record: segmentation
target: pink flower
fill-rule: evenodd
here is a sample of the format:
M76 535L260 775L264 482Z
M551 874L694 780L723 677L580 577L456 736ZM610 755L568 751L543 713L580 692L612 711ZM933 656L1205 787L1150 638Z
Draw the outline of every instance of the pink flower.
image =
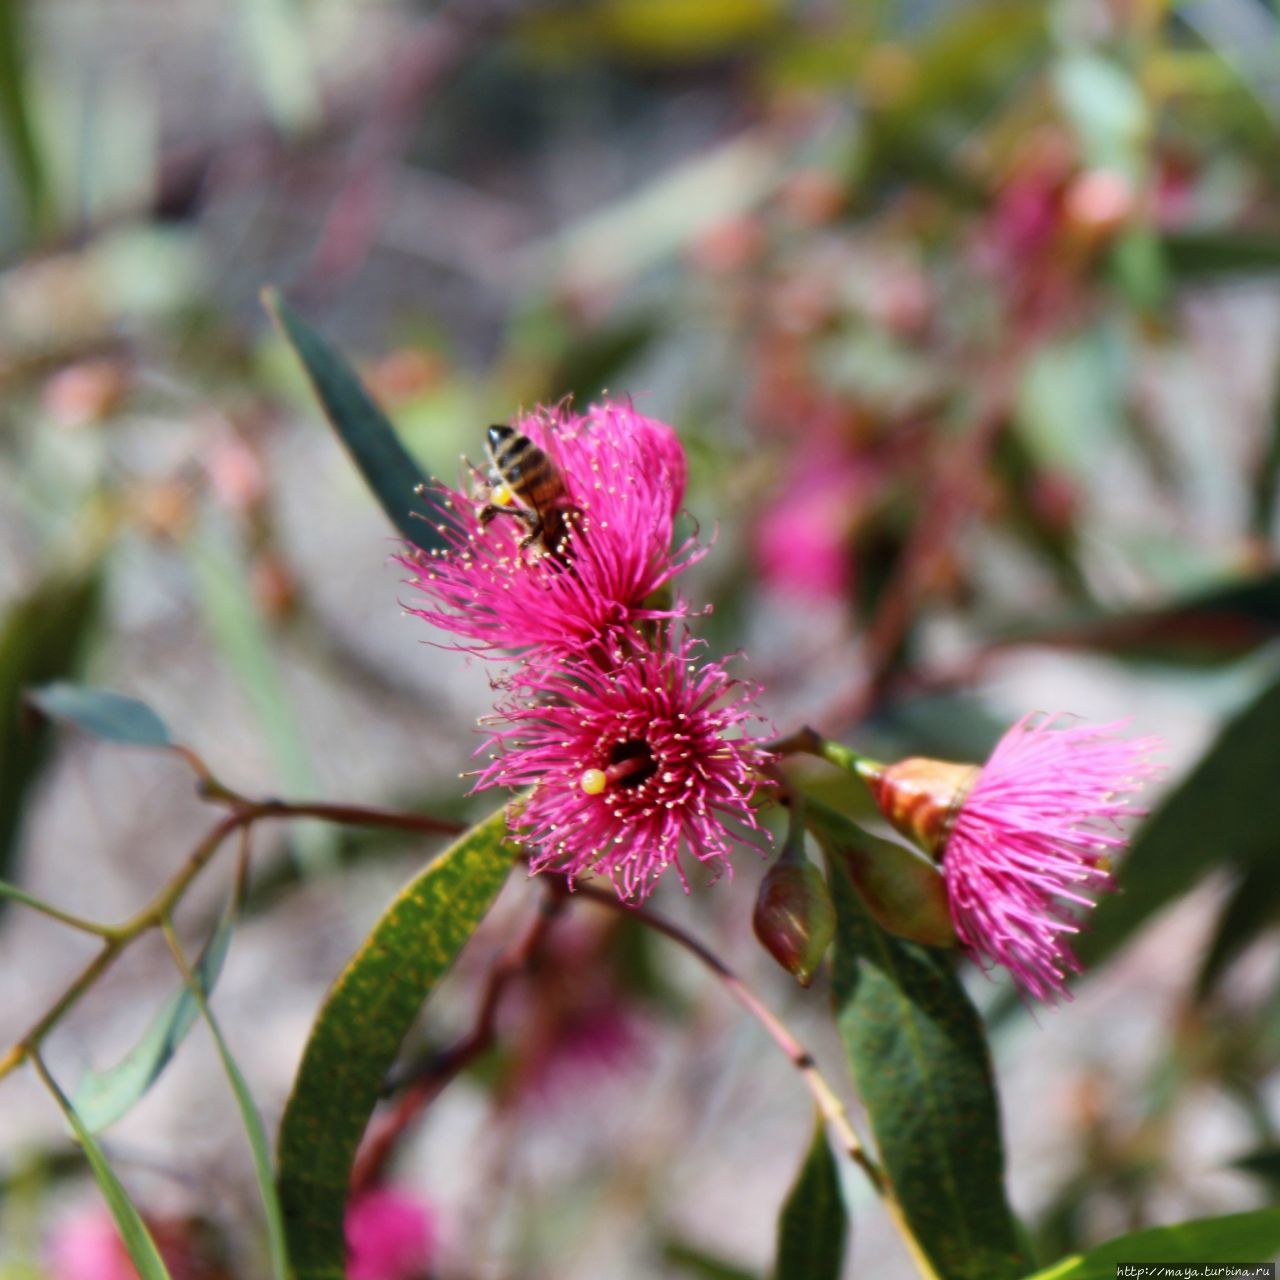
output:
M853 560L850 538L870 476L838 443L823 443L809 449L797 460L779 497L765 510L755 530L755 556L761 575L768 585L794 597L815 600L848 600L853 584Z
M517 429L548 455L564 481L568 548L563 558L545 553L537 544L521 550L525 527L516 517L502 513L482 528L478 518L485 496L445 490L454 521L443 526L448 549L433 557L414 552L399 557L421 594L421 602L409 610L434 625L469 640L474 651L569 653L599 641L608 630L641 621L674 617L686 611L682 603L658 603L649 599L702 553L691 538L672 550L675 517L683 500L688 466L674 430L621 404L604 403L573 415L564 408L539 409L516 422Z
M50 1238L48 1260L52 1280L137 1280L137 1274L109 1213L95 1209L78 1215L61 1224Z
M662 871L673 864L687 890L682 854L723 870L735 839L760 831L750 802L758 784L757 770L769 757L744 727L755 718L750 706L755 689L731 678L719 663L696 664L691 654L696 643L686 636L669 646L665 635L656 649L645 646L636 636L629 649L613 648L607 670L587 659L567 660L554 670L525 669L515 695L500 708L490 743L500 753L481 773L476 789L496 785L533 789L522 810L512 818L514 834L531 849L531 870L557 869L573 878L595 870L609 876L623 899L646 898Z
M1068 939L1079 930L1078 913L1094 905L1094 895L1113 887L1109 863L1127 844L1120 820L1144 815L1128 798L1162 769L1148 759L1162 745L1157 738L1127 739L1118 735L1124 724L1053 726L1057 717L1027 716L1006 732L981 770L934 761L908 760L882 770L870 783L883 813L939 857L957 937L985 966L1002 965L1028 994L1050 1003L1065 995L1067 974L1081 971Z
M399 1191L383 1187L376 1187L362 1193L349 1204L346 1214L345 1227L348 1250L347 1280L418 1280L426 1275L436 1243L436 1231L431 1211L418 1200Z

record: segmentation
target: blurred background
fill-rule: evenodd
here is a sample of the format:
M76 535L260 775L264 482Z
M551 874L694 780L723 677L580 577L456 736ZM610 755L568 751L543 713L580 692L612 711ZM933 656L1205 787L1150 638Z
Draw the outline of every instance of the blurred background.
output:
M692 458L688 510L715 543L686 592L715 606L698 628L720 652L739 649L780 731L810 721L869 750L980 759L1006 724L1031 708L1115 720L1167 738L1170 789L1214 743L1232 745L1246 800L1206 816L1190 852L1146 859L1071 1006L1032 1018L976 973L973 995L991 1011L1014 1202L1043 1261L1140 1225L1267 1204L1280 1177L1278 751L1280 396L1280 11L1267 0L956 0L168 0L0 0L0 876L94 919L124 919L178 866L209 821L178 763L20 724L19 689L65 676L140 696L238 789L459 814L487 674L404 616L392 533L332 435L257 299L271 283L353 359L423 465L450 480L483 449L483 426L538 402L616 394L677 426ZM702 971L609 913L580 904L504 1006L499 1046L436 1103L395 1152L390 1181L430 1221L432 1275L461 1278L758 1277L771 1254L775 1213L810 1137L809 1104L791 1069ZM215 1004L272 1131L320 998L387 900L434 846L301 826L257 835L252 883ZM175 1276L257 1276L263 1268L249 1155L207 1034L200 1028L157 1085L102 1140L135 1200L170 1243ZM77 1277L67 1238L94 1230L99 1199L38 1081L24 1073L0 1082L0 1277ZM748 922L763 863L744 849L735 881L687 900L666 884L656 904L713 943L796 1027L851 1097L820 982L803 993L756 947ZM176 984L162 943L136 947L50 1040L47 1060L66 1088L124 1055ZM9 903L0 917L0 1041L18 1038L92 954L92 942ZM414 1037L418 1053L463 1031L488 966L536 896L514 880ZM855 1231L848 1276L913 1275L882 1213L850 1176ZM228 894L229 862L185 906L183 933L196 947Z

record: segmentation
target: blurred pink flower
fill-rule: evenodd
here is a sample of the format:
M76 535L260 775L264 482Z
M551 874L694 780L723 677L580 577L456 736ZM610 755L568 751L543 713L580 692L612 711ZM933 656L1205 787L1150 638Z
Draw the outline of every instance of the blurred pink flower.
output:
M924 843L940 860L956 935L984 966L1002 965L1028 994L1050 1003L1065 995L1067 974L1081 971L1068 939L1079 930L1078 911L1092 907L1096 893L1112 888L1109 860L1128 844L1119 821L1144 815L1128 798L1163 769L1148 758L1162 746L1158 738L1127 739L1118 735L1124 724L1054 726L1057 717L1025 716L1002 737L982 769L911 759L886 769L870 783L881 808L899 827Z
M110 1214L104 1209L91 1209L60 1223L49 1240L48 1259L51 1280L137 1280L137 1274Z
M498 708L489 745L499 753L480 773L477 789L492 786L533 787L527 802L512 817L513 829L531 850L531 870L557 869L572 878L595 870L609 876L623 899L640 900L648 895L662 871L673 864L687 890L682 853L723 870L735 839L759 828L750 802L758 784L757 767L769 758L745 727L755 717L750 705L756 689L731 678L718 662L694 663L695 642L686 636L673 643L665 636L651 649L636 636L628 649L612 648L606 670L587 659L566 660L556 669L525 669L515 694Z
M436 1243L436 1228L430 1209L419 1200L400 1191L384 1187L376 1187L360 1194L348 1205L345 1227L348 1249L347 1280L418 1280L426 1275Z
M807 449L794 466L780 495L764 512L755 529L754 544L758 569L766 584L782 593L811 600L847 600L853 586L853 559L849 540L867 480L866 468L835 443L823 443Z
M686 611L682 602L655 604L649 598L703 553L691 538L672 549L675 517L684 498L688 462L672 428L637 413L627 405L604 402L576 415L564 408L538 409L516 422L516 428L547 453L563 477L569 503L581 513L570 522L567 563L532 546L520 551L524 525L503 514L482 528L477 517L484 500L455 490L445 490L455 522L444 524L448 549L433 557L412 551L400 557L422 597L409 612L470 641L474 651L569 653L599 641L607 630L635 622L677 616Z

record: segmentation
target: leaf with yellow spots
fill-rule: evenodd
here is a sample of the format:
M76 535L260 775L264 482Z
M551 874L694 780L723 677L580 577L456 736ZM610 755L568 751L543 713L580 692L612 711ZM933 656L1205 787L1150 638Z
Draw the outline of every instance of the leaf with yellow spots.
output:
M279 1141L279 1184L292 1272L298 1280L345 1280L346 1260L343 1219L351 1168L362 1136L402 1040L422 1006L485 915L506 878L513 861L504 807L468 832L404 888L386 910L329 993L314 1024L281 1125Z

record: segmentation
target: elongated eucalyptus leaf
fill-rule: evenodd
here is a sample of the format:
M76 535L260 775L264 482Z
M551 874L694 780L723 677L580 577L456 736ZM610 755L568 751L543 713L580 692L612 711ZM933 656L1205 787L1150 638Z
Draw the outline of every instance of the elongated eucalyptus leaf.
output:
M48 215L48 185L45 164L38 142L30 105L30 86L33 82L29 69L26 11L26 0L0 0L0 141L9 153L11 169L21 186L31 232L43 231Z
M113 1067L101 1072L87 1070L75 1090L74 1105L85 1127L93 1133L101 1132L127 1114L148 1091L168 1065L196 1019L199 1006L185 983L164 1005L135 1046ZM232 898L201 954L193 972L204 994L211 992L222 970L234 926L238 902Z
M835 1161L830 1149L822 1119L818 1117L810 1146L780 1215L773 1280L840 1280L847 1243L849 1221Z
M1249 1264L1272 1261L1280 1248L1280 1209L1268 1209L1213 1218L1198 1219L1170 1226L1149 1229L1109 1241L1082 1255L1074 1255L1030 1276L1026 1280L1114 1280L1117 1266L1135 1263L1181 1265L1217 1263Z
M333 987L315 1020L282 1122L279 1140L279 1182L291 1263L297 1280L345 1280L344 1209L351 1169L360 1140L402 1040L421 1007L487 911L509 873L514 852L506 841L506 811L501 809L458 840L395 897Z
M1197 591L1158 607L1121 613L1086 609L1058 622L1020 628L1001 637L1001 644L1034 644L1105 651L1128 659L1194 666L1203 666L1237 658L1280 636L1280 574L1272 572Z
M107 741L130 745L157 747L169 746L172 741L168 728L151 708L137 699L108 690L59 681L27 691L26 699L48 718L68 724L84 732Z
M44 767L50 738L47 725L25 725L20 713L24 691L29 687L73 675L80 666L99 612L101 576L97 565L79 571L51 576L11 606L0 627L0 877L9 874L29 790Z
M989 1053L979 1018L943 953L887 934L866 912L841 860L829 859L828 875L838 916L832 988L838 1027L886 1170L914 1236L941 1280L1013 1280L1026 1270L1018 1229L1005 1195L1002 1137Z
M1245 869L1218 918L1212 939L1205 951L1196 982L1196 997L1203 1000L1210 994L1230 964L1264 933L1280 925L1280 859L1262 861Z
M1280 1146L1269 1146L1249 1153L1232 1161L1232 1166L1257 1177L1266 1182L1273 1191L1280 1191Z
M1240 274L1256 275L1269 272L1280 272L1280 237L1248 235L1227 231L1222 232L1188 233L1166 236L1164 240L1165 254L1176 277L1184 281Z
M662 1249L662 1259L667 1271L673 1276L684 1276L692 1280L759 1280L758 1275L682 1240L673 1239L665 1241Z
M243 566L226 527L210 519L187 541L187 556L197 587L201 607L219 652L249 698L283 787L295 794L316 794L322 789L309 744L283 674L273 637L245 577ZM290 827L291 842L302 871L311 872L331 866L335 858L338 841L334 828L319 822L293 822Z
M436 525L448 517L443 508L431 501L427 477L405 449L391 425L344 358L290 308L273 289L263 293L264 305L300 360L330 422L389 519L405 539L426 552L444 546Z
M170 1274L145 1224L91 1133L53 1079L42 1071L43 1078L62 1110L85 1155L114 1220L121 1239L141 1280L171 1280Z
M198 970L191 970L183 958L181 962L189 994L196 1004L209 1029L233 1092L250 1147L257 1181L266 1219L270 1262L273 1280L288 1280L288 1262L282 1211L272 1165L269 1143L262 1121L246 1081L208 1004L206 984ZM175 937L171 944L177 949Z
M1276 745L1280 740L1280 683L1278 679L1227 724L1196 766L1139 831L1120 871L1121 892L1106 897L1092 914L1090 929L1078 939L1077 953L1086 964L1094 964L1116 949L1157 911L1190 888L1209 871L1227 861L1243 867L1273 859L1280 847L1280 789L1276 785Z

